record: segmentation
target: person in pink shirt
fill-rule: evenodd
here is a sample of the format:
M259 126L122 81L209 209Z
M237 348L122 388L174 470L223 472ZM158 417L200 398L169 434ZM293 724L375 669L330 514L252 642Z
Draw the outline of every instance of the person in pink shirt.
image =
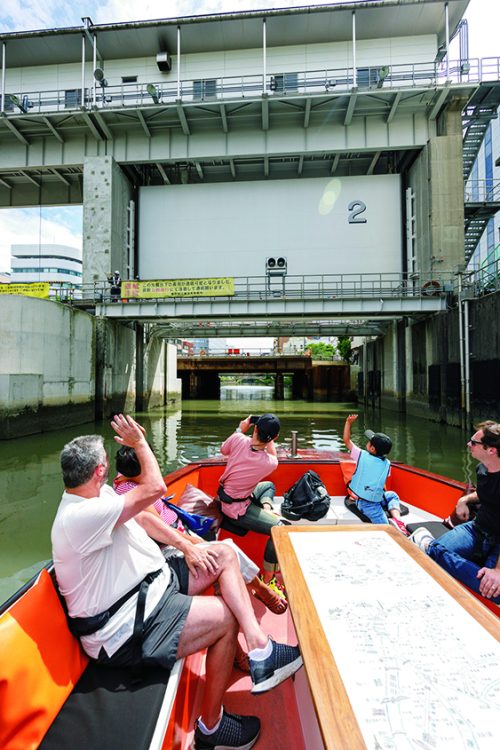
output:
M264 552L263 581L276 589L275 578L277 559L273 543L270 537L272 527L283 523L282 519L272 512L275 487L271 481L262 481L277 468L278 460L274 441L278 437L280 429L279 419L273 414L265 414L257 418L250 416L242 420L236 430L221 446L221 453L227 457L227 465L221 477L218 493L222 512L233 524L243 529L267 535L269 539ZM244 434L253 426L252 435Z

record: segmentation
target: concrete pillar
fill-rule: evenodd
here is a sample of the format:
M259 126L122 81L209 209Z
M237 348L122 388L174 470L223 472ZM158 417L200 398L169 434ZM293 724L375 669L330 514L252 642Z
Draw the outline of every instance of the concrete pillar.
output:
M424 275L426 279L463 268L464 226L463 170L462 133L461 111L465 102L458 99L451 102L440 117L437 130L438 134L431 138L410 170L409 183L415 192L415 204L417 233L415 242L416 270Z
M284 400L284 377L282 373L276 373L275 380L275 385L274 396L276 400Z
M88 157L84 160L83 199L83 284L106 281L107 275L116 270L125 278L127 265L127 238L128 208L132 195L132 190L130 184L114 159L110 156Z
M396 386L396 395L400 411L404 413L406 409L407 380L406 375L407 371L406 346L405 334L406 326L405 319L397 321L397 325L396 335L397 363Z
M144 410L144 325L140 323L136 323L136 334L135 338L136 350L136 400L135 409L140 412Z

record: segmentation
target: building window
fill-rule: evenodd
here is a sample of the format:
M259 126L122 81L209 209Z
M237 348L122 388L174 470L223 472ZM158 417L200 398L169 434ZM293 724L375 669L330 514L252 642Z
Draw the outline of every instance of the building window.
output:
M203 79L199 80L193 80L193 99L199 101L208 99L212 99L216 97L216 79Z
M65 108L69 108L73 109L79 107L82 102L82 89L72 89L70 90L65 90L64 95L64 104Z
M4 111L7 112L13 112L14 110L14 103L11 95L9 94L5 94L4 97Z
M488 254L494 249L495 245L495 235L494 218L489 218L487 225L487 248Z
M133 83L137 83L138 76L136 75L131 75L129 76L122 76L122 80L121 78L123 84Z
M488 195L493 188L493 165L492 142L492 129L490 124L487 129L484 141L485 146L484 150L485 164L485 173L486 181L485 185L486 193L486 198L488 201Z
M298 92L298 74L293 72L291 73L277 74L271 77L270 85L270 89L278 93Z

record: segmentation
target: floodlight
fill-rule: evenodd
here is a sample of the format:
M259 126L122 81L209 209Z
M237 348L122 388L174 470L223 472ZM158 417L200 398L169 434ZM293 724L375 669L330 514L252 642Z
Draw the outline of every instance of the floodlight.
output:
M159 104L160 100L160 93L158 87L151 83L150 83L146 85L146 90L149 95L152 99L155 104Z
M10 101L16 106L17 106L22 113L27 114L29 109L33 108L34 104L29 99L27 95L24 95L21 101L16 95L10 94Z
M99 67L95 69L93 74L96 81L100 84L102 88L107 87L108 83L104 76L104 71L100 68Z
M282 257L270 257L266 259L266 272L268 276L277 276L284 277L287 273L287 262L286 258Z

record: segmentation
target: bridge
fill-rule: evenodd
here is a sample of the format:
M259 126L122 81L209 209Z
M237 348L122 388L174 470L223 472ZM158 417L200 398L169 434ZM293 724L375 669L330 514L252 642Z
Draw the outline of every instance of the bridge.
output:
M315 401L338 401L346 398L350 389L349 367L342 362L322 361L313 361L310 356L290 355L271 355L261 356L231 355L210 357L200 356L179 358L177 362L177 372L182 381L182 390L184 398L209 398L218 399L220 395L220 375L242 373L270 373L274 375L275 389L275 397L278 401L284 398L284 374L292 374L292 392L295 397Z

